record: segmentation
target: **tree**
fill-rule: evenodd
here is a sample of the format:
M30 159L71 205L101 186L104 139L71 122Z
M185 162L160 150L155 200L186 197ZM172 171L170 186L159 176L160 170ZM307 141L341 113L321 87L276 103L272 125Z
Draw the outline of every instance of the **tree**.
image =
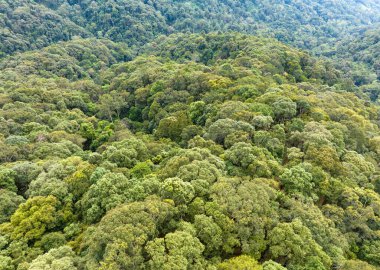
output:
M45 254L39 256L34 260L31 263L28 269L31 270L38 270L42 269L51 270L75 270L79 269L77 261L75 254L69 246L63 246L58 248L52 249Z
M0 223L3 223L9 221L10 216L15 212L19 205L25 201L24 198L11 191L4 189L0 189Z
M304 169L302 163L289 169L285 169L284 173L280 176L281 182L284 187L286 192L291 195L303 198L304 197L311 197L315 196L313 192L313 189L315 185L313 182L313 178L312 174L308 172Z
M253 258L246 255L240 255L242 256L234 257L224 262L219 264L218 267L219 270L261 270L263 269L261 265Z
M277 175L280 169L278 163L274 159L272 155L265 149L261 148L242 142L233 145L225 154L226 160L239 169L240 170L235 171L234 168L231 168L233 174L241 175L246 173L260 177L269 177L273 175Z
M26 191L30 182L34 179L38 178L37 177L40 173L42 169L41 167L36 164L29 161L24 161L26 162L20 162L14 165L12 169L12 170L16 172L15 179L16 184L20 194L24 194Z
M12 258L7 256L0 255L0 269L5 270L14 270L14 266L12 264Z
M170 116L161 120L159 124L155 133L156 136L160 137L164 137L172 139L174 141L180 141L181 136L183 129L191 124L186 113L182 112L172 116Z
M197 125L203 126L205 124L206 118L206 114L205 116L206 110L206 103L203 101L198 101L191 103L189 106L189 116L192 122Z
M368 270L373 270L377 269L375 267L371 265L366 262L358 260L347 260L341 268L343 270L353 270L357 269Z
M160 201L157 197L151 197L142 202L135 202L121 205L108 212L98 225L90 228L86 231L81 247L85 259L86 267L92 269L96 268L105 269L112 269L136 267L143 267L145 262L144 255L144 246L156 237L160 229L172 219L174 214L174 206L169 202Z
M95 168L95 166L86 162L82 162L78 167L75 172L68 176L64 180L67 185L68 191L75 197L73 198L75 201L79 200L92 184L94 184L98 179L96 178L98 174L103 174L107 172L104 168L100 167Z
M139 178L143 178L144 176L149 174L152 173L153 165L153 164L150 160L146 162L141 162L136 164L131 170L130 172L133 177Z
M176 269L180 270L185 269L205 269L207 264L202 255L204 247L199 240L188 232L180 231L174 231L176 232L166 234L164 238L157 238L147 243L146 250L149 255L150 259L147 263L150 269Z
M269 249L272 259L279 261L290 269L297 269L297 267L304 265L309 269L329 269L331 265L331 261L329 257L316 242L315 242L309 229L303 225L301 221L296 219L289 223L280 223L268 233L269 243Z
M82 209L83 215L86 221L90 223L94 223L100 220L101 217L109 210L123 203L133 199L130 193L130 189L132 189L133 184L127 177L120 173L105 173L98 181L89 187L88 191L85 193L80 201L80 205Z
M249 133L242 131L236 131L238 132L234 132L227 135L224 141L224 144L225 148L229 148L233 146L235 144L239 142L251 143L251 137Z
M212 187L211 195L212 201L220 207L222 212L226 214L233 222L232 232L239 241L237 245L232 250L240 249L243 253L259 259L267 246L267 233L278 219L278 204L276 201L277 195L277 191L270 187L265 179L252 179L235 177L237 178L223 178L217 181ZM234 246L236 243L231 241ZM270 219L266 218L270 215Z
M290 222L295 219L299 219L310 231L316 243L322 247L324 252L330 257L334 265L340 265L345 260L345 256L349 251L350 246L348 240L344 234L339 228L338 225L344 218L338 215L333 218L328 213L327 207L326 212L322 212L318 205L314 204L310 201L306 202L302 200L290 198L284 196L281 199L280 203L282 207L281 212L282 221ZM330 212L335 212L331 208ZM340 220L335 223L336 219Z
M32 241L40 239L46 231L56 228L63 220L63 214L60 209L61 206L58 200L52 196L44 197L40 196L28 199L24 204L23 202L12 216L7 230L9 230L12 239L17 240L21 239L25 241Z
M209 217L205 215L196 215L194 218L194 227L196 230L196 235L198 239L202 242L205 247L204 252L206 256L216 255L220 254L220 249L223 244L223 232L221 228L215 222L212 217Z
M272 103L274 114L276 118L276 119L280 121L287 120L295 116L297 112L297 104L288 98L282 98Z
M286 270L286 268L279 264L271 260L264 262L263 265L263 270Z
M189 125L184 128L181 133L181 145L185 145L186 146L188 142L189 141L193 138L197 136L201 136L204 134L204 130L200 127L195 125Z
M254 127L256 130L261 129L269 129L271 126L273 122L273 118L271 116L259 115L254 117L253 118L251 122Z
M188 148L204 148L209 150L213 155L218 156L224 152L223 147L215 143L214 141L210 140L206 140L203 138L199 136L195 136L194 138L188 141Z
M47 233L42 236L40 240L35 243L35 247L37 247L41 248L44 252L48 252L50 250L54 248L58 248L66 244L66 241L65 236L63 233L59 232L50 232L52 233Z
M198 196L204 196L208 194L210 190L210 186L219 179L224 174L222 170L210 162L206 160L198 161L200 160L195 160L189 164L186 164L180 167L178 170L177 176L183 180L183 181L190 182L194 189L195 194Z
M130 138L122 141L113 143L109 146L106 149L102 154L105 159L116 164L120 167L124 167L131 168L135 166L139 161L145 161L148 156L148 151L146 146L141 140L134 138Z
M327 146L323 147L317 147L313 145L309 146L308 150L307 150L305 155L305 159L308 160L313 163L320 166L324 169L332 173L333 174L338 174L342 169L342 165L340 164L339 157L335 149L331 147Z
M68 196L68 188L67 183L66 183L60 179L54 178L48 178L44 175L40 175L37 179L32 181L29 186L29 188L26 194L30 197L41 196L46 196L51 195L62 201Z
M228 135L233 133L237 131L242 131L246 132L250 137L253 132L253 127L249 124L245 122L232 120L233 119L220 119L218 120L209 126L208 131L205 135L208 138L216 142L217 143L224 145L225 139Z
M371 241L364 241L364 243L362 249L360 253L361 257L366 261L374 265L379 265L380 263L379 251L380 249L380 241L378 240L375 240Z
M171 199L177 204L186 204L190 202L194 197L194 188L190 183L186 182L185 182L181 179L177 177L175 178L169 178L164 181L161 186L160 192L162 197L165 199Z
M119 118L120 118L122 110L127 104L126 100L128 96L128 92L120 93L119 93L115 91L111 91L109 94L105 94L100 97L99 110L99 114L104 117L105 117L113 123L114 117Z
M176 155L166 161L163 168L160 173L160 174L163 179L177 176L179 171L181 167L192 163L196 161L205 161L215 166L218 170L222 171L225 169L225 165L223 161L218 157L212 154L209 149L201 148L193 148L191 149L183 149L179 151ZM209 168L204 174L209 174L210 169L212 172L214 168ZM200 165L204 165L204 162L201 162ZM210 172L213 174L215 173Z

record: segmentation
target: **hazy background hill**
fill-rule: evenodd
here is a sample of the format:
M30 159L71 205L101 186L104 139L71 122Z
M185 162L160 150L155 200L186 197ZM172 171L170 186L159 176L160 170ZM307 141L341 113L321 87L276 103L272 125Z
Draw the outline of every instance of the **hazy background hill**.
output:
M317 1L309 0L303 1L285 0L217 1L213 0L197 1L150 0L86 1L43 1L19 0L15 1L3 0L0 3L0 56L14 52L40 48L61 40L68 40L75 36L105 38L115 41L124 42L133 47L138 47L159 35L180 32L190 32L233 31L271 37L300 48L309 50L318 55L345 57L347 53L359 55L351 59L369 66L374 73L378 68L378 55L369 54L371 47L378 46L379 39L367 38L379 29L380 17L380 2L373 0L335 0ZM355 46L355 40L360 41L361 46Z
M367 26L380 21L378 14L380 10L380 5L378 1L364 0L365 1L350 0L346 1L340 0L315 1L311 0L301 1L265 0L217 1L213 0L199 1L195 0L187 1L182 0L178 1L168 0L143 1L57 1L52 5L52 1L36 1L56 10L59 14L69 18L74 22L89 30L94 36L110 38L115 41L125 41L132 44L143 41L158 33L169 33L181 31L199 32L220 31L234 31L268 35L300 47L311 49L343 37L350 31L356 31L355 27ZM138 34L136 30L143 31Z

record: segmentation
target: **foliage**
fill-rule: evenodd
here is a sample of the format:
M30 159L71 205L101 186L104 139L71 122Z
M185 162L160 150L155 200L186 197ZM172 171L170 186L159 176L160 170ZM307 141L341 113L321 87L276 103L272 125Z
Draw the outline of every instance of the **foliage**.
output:
M124 44L102 39L75 39L4 58L0 64L0 269L257 269L261 270L340 269L376 269L379 265L380 184L379 173L380 152L379 117L380 108L364 86L355 86L350 74L336 68L329 62L270 39L235 33L187 34L182 33L159 38L134 52ZM243 17L244 6L249 11L254 2L197 2L180 1L175 5L168 1L115 1L62 1L29 1L22 4L52 10L84 27L86 19L102 18L102 22L91 22L86 32L119 40L130 37L130 43L139 44L159 34L194 27L181 21L164 6L201 11L208 3L210 9L231 7ZM151 23L145 29L135 25L136 21L143 23L145 19ZM126 31L116 30L127 23L131 26ZM288 1L290 6L307 4ZM119 18L119 6L126 17ZM137 36L135 27L145 30ZM335 1L334 7L346 8ZM213 15L210 20L224 20Z

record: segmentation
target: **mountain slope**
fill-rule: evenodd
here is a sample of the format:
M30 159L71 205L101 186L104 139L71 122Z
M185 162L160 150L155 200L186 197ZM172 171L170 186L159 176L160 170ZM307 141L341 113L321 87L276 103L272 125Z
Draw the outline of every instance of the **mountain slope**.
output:
M0 69L2 69L2 73L0 77L4 78L14 76L27 76L33 74L46 78L59 77L63 77L72 80L95 76L99 70L104 69L118 62L130 60L132 53L128 47L124 44L114 43L108 40L92 39L76 39L71 42L61 42L44 48L39 50L27 52L4 58L0 63Z
M189 32L232 31L243 32L253 34L261 34L273 37L301 48L314 49L323 44L330 44L348 34L354 27L367 26L379 21L380 4L376 1L369 0L363 1L354 0L344 1L281 1L277 0L247 1L198 1L194 0L178 1L157 0L153 1L70 1L63 3L57 11L68 16L77 23L88 29L95 35L133 44L145 41L158 33L178 32L191 31ZM81 16L77 17L76 9L80 9Z
M44 19L49 26L49 20L53 19L59 24L54 27L61 27L61 39L69 39L75 30L77 35L83 35L83 28L90 32L95 36L108 38L114 41L121 41L133 45L140 44L152 39L159 34L188 31L192 32L233 31L257 34L273 37L301 48L315 49L322 45L329 45L345 36L358 26L367 26L379 21L380 4L376 1L369 0L363 1L354 0L344 1L281 1L277 0L249 1L177 1L167 0L145 1L34 1L19 1L15 3L6 0L1 9L7 21L2 26L11 28L14 24L16 29L9 29L10 34L29 34L25 25L18 26L22 21L18 17L25 13L20 7L36 9L41 9L41 5L45 4L50 9L41 11L43 16L39 16L41 27L53 32L57 29L51 29L44 27ZM57 38L58 33L42 33L33 30L35 39L39 35L46 36L47 41L54 42ZM66 21L61 18L70 18L75 24L81 26L76 28ZM31 29L38 26L32 23L37 19L32 17Z
M175 1L171 0L139 1L124 0L120 1L40 1L24 0L12 1L4 0L0 4L0 40L0 57L16 52L39 48L61 41L69 40L75 36L105 38L120 42L124 42L136 50L159 35L181 32L188 32L192 33L220 31L225 32L237 32L275 38L293 46L311 51L315 54L336 58L336 62L354 78L357 85L370 84L376 79L378 59L375 46L373 56L369 56L364 47L355 45L356 42L372 44L363 32L366 28L369 34L375 32L380 21L380 5L378 1L370 0L361 1L351 0L318 1L314 0L300 1L263 0L259 1L219 1L209 0L205 1L187 0ZM345 38L348 36L359 36L353 39Z
M81 27L57 14L56 12L34 2L29 0L20 0L12 1L4 0L0 2L0 58L15 52L41 48L50 44L63 40L69 40L74 36L89 37L90 33Z

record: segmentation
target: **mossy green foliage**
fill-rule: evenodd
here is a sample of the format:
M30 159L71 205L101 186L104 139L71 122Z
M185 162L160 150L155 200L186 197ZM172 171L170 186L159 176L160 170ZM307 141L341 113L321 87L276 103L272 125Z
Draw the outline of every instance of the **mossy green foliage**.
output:
M137 56L125 45L106 40L82 39L56 44L34 52L27 52L3 59L0 64L0 269L290 269L375 269L380 266L379 254L380 195L379 168L380 138L378 117L380 107L344 73L327 62L286 46L277 41L240 34L215 34L178 34L160 38L142 48Z

